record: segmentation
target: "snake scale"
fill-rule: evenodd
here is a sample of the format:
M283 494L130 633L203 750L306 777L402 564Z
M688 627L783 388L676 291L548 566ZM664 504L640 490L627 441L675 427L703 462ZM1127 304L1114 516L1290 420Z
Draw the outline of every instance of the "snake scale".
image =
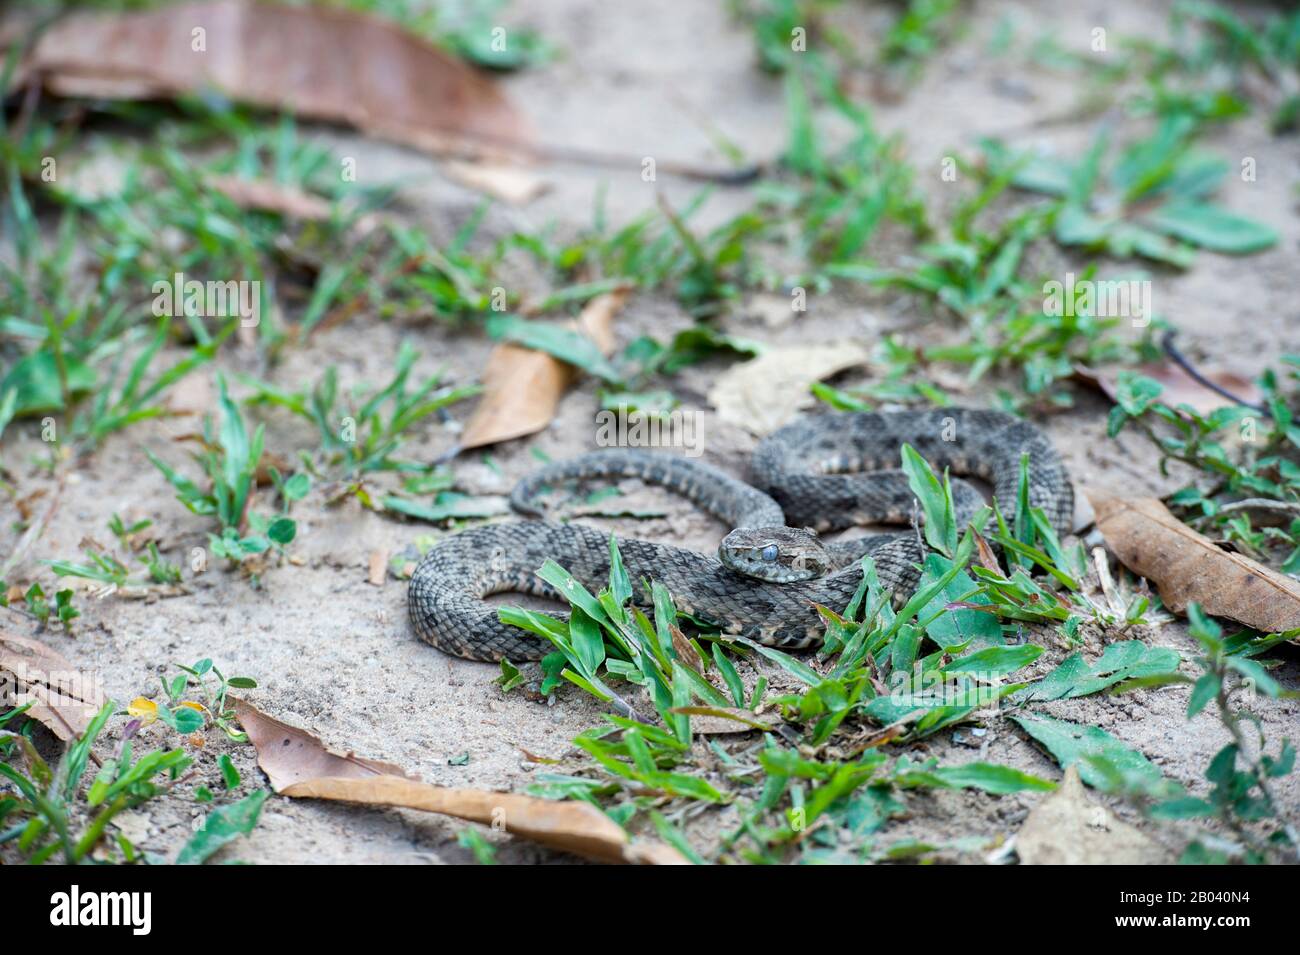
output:
M511 496L516 510L539 515L537 492L567 480L633 477L680 492L733 527L715 556L639 540L619 539L618 546L640 604L640 580L654 579L666 587L680 610L716 624L725 632L786 649L808 648L822 638L816 604L843 609L861 581L860 556L871 554L884 589L906 598L917 585L923 552L916 532L874 534L825 545L815 533L874 523L908 523L916 506L900 464L900 446L907 442L935 467L986 480L1005 509L1017 498L1021 453L1029 455L1029 503L1042 509L1058 533L1068 532L1073 511L1072 487L1063 462L1049 440L1032 424L993 410L943 408L924 411L833 413L802 418L765 438L752 455L750 485L710 466L662 453L611 449L548 465L523 480ZM487 596L509 590L562 600L561 595L534 574L548 557L554 559L594 594L608 583L609 535L588 527L542 520L498 523L467 529L435 544L418 564L409 583L408 606L413 628L422 639L447 653L475 660L538 660L551 647L532 635L501 623ZM974 486L953 480L956 519L964 524L984 500Z

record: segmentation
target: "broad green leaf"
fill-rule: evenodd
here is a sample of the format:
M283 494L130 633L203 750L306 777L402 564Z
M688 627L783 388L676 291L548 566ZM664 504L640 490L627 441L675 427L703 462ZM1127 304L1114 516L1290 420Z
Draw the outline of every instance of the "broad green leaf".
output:
M11 414L16 417L50 411L58 411L64 409L64 390L57 357L49 351L39 350L16 361L0 383L0 396L13 391ZM95 389L96 379L93 370L70 355L64 355L63 363L68 393L74 397Z
M311 483L309 475L303 471L294 474L284 482L284 496L291 501L301 500L309 492Z
M603 636L599 625L585 612L576 605L570 614L569 631L573 648L582 667L582 674L590 679L595 675L600 664L604 661L606 653Z
M1008 766L983 762L975 762L957 766L938 766L903 772L896 777L901 785L936 785L955 788L973 788L996 794L1006 794L1028 790L1037 791L1050 791L1056 788L1056 783L1021 771Z
M1216 697L1221 686L1221 676L1216 673L1207 673L1198 678L1192 689L1187 706L1187 715L1189 719L1196 715L1212 700Z
M282 517L272 521L267 530L267 535L271 541L281 545L285 545L293 541L296 535L296 524L293 519Z
M1228 253L1249 253L1272 247L1278 240L1278 235L1271 227L1232 213L1218 206L1202 203L1180 202L1164 206L1147 215L1143 220L1146 225L1162 233L1209 250Z
M454 519L489 517L509 512L509 504L501 498L490 497L479 498L441 491L435 498L434 503L428 504L387 494L382 501L383 508L388 511L436 523Z
M257 824L262 806L269 793L265 790L258 790L236 803L216 809L209 813L202 826L182 849L176 860L177 865L200 864L220 848L241 835L248 835Z
M996 678L1020 669L1036 660L1043 653L1043 648L1033 644L1023 644L1015 646L991 646L957 658L942 668L942 672L948 674L964 673L984 678Z
M487 320L487 331L491 338L510 341L528 348L547 353L610 383L617 385L622 384L622 375L590 338L578 332L556 324L522 319L511 315L494 315Z
M1093 759L1098 757L1128 776L1154 787L1166 782L1159 768L1149 761L1142 753L1111 736L1096 726L1087 726L1039 715L1026 714L1010 717L1054 757L1063 769L1077 764L1081 779L1090 786L1107 791L1113 788L1111 778L1094 764Z
M924 533L926 541L932 548L949 557L954 556L957 549L959 531L954 515L951 488L947 474L940 480L928 463L910 444L903 444L901 450L903 470L907 473L909 487L920 503L924 518Z
M1108 646L1094 665L1088 665L1081 652L1073 653L1053 671L1030 687L1022 697L1023 702L1079 697L1098 692L1124 680L1162 675L1176 672L1181 659L1180 655L1171 648L1151 647L1141 641L1132 640L1114 643Z
M957 607L946 609L948 605L960 601L991 606L991 601L980 592L970 576L960 570L919 612L918 620L924 624L927 636L940 646L951 646L972 641L977 644L999 644L1003 642L1001 626L996 615L988 612ZM953 567L952 561L942 555L931 553L925 556L921 588L945 576Z

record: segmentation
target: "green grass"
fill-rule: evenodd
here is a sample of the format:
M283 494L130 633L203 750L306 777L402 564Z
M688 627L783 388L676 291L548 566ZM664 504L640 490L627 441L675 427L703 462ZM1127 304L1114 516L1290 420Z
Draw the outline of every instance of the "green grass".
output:
M238 406L228 395L224 376L218 375L220 414L205 419L201 441L203 449L195 456L207 480L207 489L171 467L150 451L144 452L177 492L177 499L194 514L216 518L219 532L209 534L210 547L214 555L237 563L263 554L273 548L281 550L296 536L296 523L287 515L291 503L306 496L310 488L310 478L304 473L296 473L285 480L273 466L268 468L280 502L280 512L268 516L250 508L264 451L264 426L258 425L250 435Z
M1300 386L1300 356L1284 355L1282 360L1290 369L1281 380L1270 370L1259 381L1266 397L1266 413L1242 406L1229 406L1204 415L1185 405L1173 407L1161 400L1163 385L1133 372L1119 375L1118 402L1110 415L1109 432L1113 436L1128 428L1143 434L1160 455L1160 466L1166 474L1169 461L1178 461L1192 468L1196 478L1168 499L1177 512L1202 532L1232 541L1239 549L1255 558L1277 564L1284 573L1300 572L1300 428L1295 421L1295 396Z
M51 767L33 744L36 723L25 714L30 706L0 712L0 775L10 792L0 788L0 847L9 846L28 864L51 862L78 864L102 860L119 863L167 861L142 854L122 832L108 828L119 814L168 795L185 785L185 774L195 761L179 747L142 750L139 735L142 723L134 703L127 713L116 713L111 701L98 712L85 732L70 742L57 764ZM162 685L166 702L148 709L175 734L200 732L210 721L236 743L248 741L236 727L225 697L229 688L255 688L256 682L246 677L227 678L205 658ZM180 849L178 863L199 863L237 836L248 833L256 824L267 791L253 791L239 800L229 801L243 783L228 756L222 753L219 762L227 796ZM92 751L115 715L129 720L116 728L116 745L91 778L87 778ZM195 787L193 796L202 803L214 800L205 786Z
M1063 763L1086 758L1091 783L1124 792L1142 779L1152 819L1193 816L1187 794L1123 744L1097 730L1088 749L1056 749L1061 721L1043 721L1032 709L1034 702L1182 680L1179 653L1133 641L1117 643L1090 669L1078 653L1038 679L1018 676L1044 653L1041 646L1011 641L1023 622L1065 621L1090 607L1092 625L1117 626L1079 592L1082 555L1064 552L1042 514L1021 498L1011 523L996 514L994 540L1013 569L1010 578L971 561L987 510L966 529L953 527L950 490L917 456L903 459L926 514L932 553L918 591L895 613L867 558L860 592L843 612L822 607L826 642L815 661L804 661L775 649L703 630L697 638L685 637L670 594L652 581L644 598L626 573L612 539L609 585L595 595L551 561L538 574L570 597L571 617L567 622L537 611L503 608L500 618L548 640L556 649L541 663L543 694L567 682L594 696L612 711L605 722L574 740L591 762L576 774L540 776L532 791L554 798L579 798L595 803L625 826L641 818L699 861L859 861L889 858L896 851L879 840L891 817L907 811L907 791L928 788L975 788L992 794L1049 789L1054 784L1006 766L980 762L952 767L892 754L889 744L917 740L971 720L1023 719ZM1240 805L1228 806L1214 794L1199 816L1276 812L1244 791L1290 772L1294 754L1285 742L1278 757L1265 757L1233 784ZM741 821L708 857L689 845L678 826L692 805L737 807ZM763 745L728 745L714 737L700 750L690 722L696 714L726 718L765 730ZM1276 695L1277 686L1250 656L1272 644L1241 634L1232 643L1247 655L1228 658L1217 635L1201 665L1252 674ZM768 696L764 680L748 691L741 674L754 654L768 658L804 688L796 692ZM658 720L637 711L623 685L647 690ZM831 755L872 734L871 726L892 731L849 758ZM507 692L526 678L506 661L501 682Z
M1042 676L1025 675L1044 652L1043 646L1018 641L1023 624L1058 624L1068 638L1085 622L1118 633L1144 623L1145 596L1116 614L1083 595L1083 551L1067 552L1023 492L1010 522L995 511L991 539L1011 569L1007 574L971 560L987 510L964 529L953 526L950 489L921 459L905 452L903 461L926 516L930 554L917 592L895 613L867 557L862 585L847 609L823 608L825 644L813 661L703 629L696 638L683 635L695 622L680 617L662 586L629 579L612 539L609 585L594 595L552 561L537 573L568 596L572 615L567 622L538 611L503 608L500 618L550 642L556 649L541 663L543 693L553 693L566 682L593 696L611 711L604 722L574 739L586 758L570 774L540 774L531 791L552 798L580 798L599 806L623 826L649 825L696 862L884 861L934 850L883 841L890 819L907 813L910 790L967 787L995 795L1053 788L1054 783L1008 766L979 762L947 767L932 758L919 763L893 748L970 722L1013 720L1064 766L1079 762L1088 784L1133 799L1156 825L1198 819L1218 821L1239 837L1235 845L1203 832L1185 840L1184 861L1276 861L1292 857L1300 846L1273 793L1274 781L1294 771L1295 749L1285 739L1274 753L1247 747L1244 733L1252 718L1229 702L1245 677L1267 699L1283 692L1257 657L1281 640L1244 632L1225 639L1217 626L1192 609L1192 632L1205 648L1188 711L1189 719L1213 700L1235 740L1209 766L1209 796L1193 796L1136 751L1101 730L1043 716L1035 703L1188 681L1178 652L1136 640L1113 642L1092 666L1077 651ZM687 839L681 824L707 808L732 807L740 822L705 853ZM764 731L761 745L712 737L702 744L691 727L695 716L723 717ZM756 654L779 666L801 689L773 696L762 679L749 690L744 683ZM528 678L505 660L500 681L505 693ZM641 688L652 700L657 720L636 709ZM1271 835L1260 839L1250 824L1271 823Z
M57 475L170 411L169 394L187 376L216 374L219 401L184 468L148 456L209 534L210 553L256 572L296 536L292 507L314 489L400 517L454 522L494 512L455 490L455 473L402 452L428 422L475 391L438 373L415 382L416 349L403 343L386 382L343 390L334 367L296 388L279 383L277 364L330 329L353 322L441 323L538 348L574 363L601 381L601 405L671 409L675 374L704 359L741 360L762 349L717 324L754 293L820 296L860 286L903 296L941 331L939 343L896 334L876 343L880 373L858 390L815 385L818 398L841 410L952 400L930 377L936 365L997 386L1008 408L1046 410L1075 400L1074 366L1125 367L1155 355L1149 335L1126 335L1121 320L1083 307L1045 314L1043 260L1065 261L1084 279L1116 278L1117 259L1190 270L1204 254L1248 255L1276 244L1272 231L1217 204L1215 196L1236 168L1200 145L1206 135L1255 111L1279 134L1297 126L1300 14L1278 11L1247 20L1222 5L1176 3L1167 39L1112 37L1104 59L1018 38L1008 22L989 40L1001 57L1073 72L1091 110L1111 110L1112 119L1081 156L1040 157L991 142L957 160L948 203L933 205L902 137L882 133L847 81L880 72L907 93L939 51L976 25L963 4L942 0L901 2L874 49L859 49L835 24L851 5L811 0L733 3L754 36L757 64L779 78L786 105L786 147L740 211L705 227L710 190L614 225L598 193L591 227L573 234L550 224L491 240L481 235L486 202L440 243L391 205L399 185L361 187L340 176L340 157L305 140L291 120L188 98L168 106L47 101L19 127L0 115L0 223L14 250L0 258L0 436L40 425L45 469ZM1157 600L1125 580L1098 598L1082 548L1065 546L1023 496L967 528L954 526L946 478L905 454L930 546L919 591L895 611L868 568L851 607L822 608L826 645L811 661L726 639L678 615L670 593L652 584L642 607L617 559L607 588L595 596L578 588L567 625L538 612L502 612L556 647L542 666L541 692L572 686L599 699L612 715L575 741L588 762L572 777L541 776L537 792L594 801L620 823L653 830L693 860L820 861L920 859L933 848L888 838L915 789L964 787L996 794L1052 785L1006 766L915 761L895 748L966 724L993 703L1062 765L1078 762L1088 784L1131 797L1154 819L1198 819L1233 834L1234 848L1202 834L1188 844L1189 861L1293 859L1296 837L1272 790L1295 762L1289 742L1252 746L1242 680L1270 701L1280 690L1261 657L1276 637L1223 632L1194 612L1191 631L1202 647L1190 713L1212 712L1234 739L1208 767L1206 796L1189 796L1123 742L1037 714L1037 702L1173 682L1178 662L1127 637L1165 618ZM1291 573L1300 569L1300 479L1294 374L1264 376L1268 415L1235 408L1207 416L1163 403L1157 383L1124 373L1110 432L1133 429L1198 476L1169 501L1189 523ZM173 750L132 757L129 736L92 785L81 784L104 714L55 768L36 761L22 733L0 735L0 839L28 859L83 861L117 811L169 793L186 760ZM554 51L495 2L431 6L398 0L340 0L340 5L386 15L480 65L507 70L542 63ZM669 338L640 337L608 359L556 322L520 318L567 319L595 295L626 285L672 302L697 323ZM177 584L181 570L115 518L117 546L47 563L51 572L121 589ZM250 336L231 315L152 314L153 284L178 272L195 279L261 282L261 321ZM185 701L200 693L212 721L234 738L225 679L205 660L165 681L157 715L175 732L193 731L206 719ZM308 223L242 207L210 185L214 175L267 181L324 199L330 215ZM217 806L181 857L196 862L257 821L261 795ZM78 619L72 591L23 580L21 608L44 626ZM283 410L312 426L308 447L268 449L255 414ZM704 715L759 725L762 740L704 739L691 728ZM700 811L736 810L716 847L692 846L688 825ZM72 173L83 154L116 169L106 189L91 192ZM895 690L910 675L951 689L942 702ZM1073 652L1045 672L1042 646L1024 639L1048 634ZM1088 628L1113 640L1091 665L1075 650ZM527 302L511 282L521 258L541 279ZM237 357L244 402L227 392L233 342L250 349ZM752 666L762 656L788 678L774 690ZM532 678L505 662L506 691ZM484 862L491 846L467 834L462 843ZM982 537L1001 559L973 560ZM241 784L228 759L221 778L229 791ZM271 458L299 463L289 476L267 465ZM506 49L490 46L496 25L506 26ZM552 562L541 572L567 584L566 571ZM138 858L119 839L114 858Z

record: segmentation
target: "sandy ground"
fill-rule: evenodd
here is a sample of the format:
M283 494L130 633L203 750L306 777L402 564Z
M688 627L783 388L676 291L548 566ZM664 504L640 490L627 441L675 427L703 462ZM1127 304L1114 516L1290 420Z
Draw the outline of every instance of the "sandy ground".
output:
M119 700L156 692L159 675L204 656L261 684L248 698L282 720L312 728L334 747L397 763L435 783L519 791L535 772L523 752L560 757L574 734L598 721L598 710L576 691L562 691L551 706L498 690L496 666L453 660L415 639L407 622L403 582L367 583L367 556L377 548L398 553L439 529L383 519L351 505L327 510L316 493L295 507L300 535L289 551L303 563L272 569L257 590L236 574L215 568L191 580L193 595L150 603L81 597L84 616L71 637L50 630L40 637L77 662L102 673L108 693ZM717 164L714 128L761 160L777 154L785 138L780 84L755 70L751 40L718 3L601 4L583 0L517 2L512 13L562 46L562 60L506 80L507 88L550 142ZM904 134L923 189L943 202L940 160L990 134L1075 152L1093 136L1091 122L1042 122L1069 113L1078 80L1020 65L1021 53L987 57L988 38L1004 15L1018 24L1019 49L1049 26L1066 45L1083 51L1093 25L1136 35L1162 32L1167 4L1095 4L1046 19L1041 5L980 2L968 33L899 101L876 105L879 127ZM1232 160L1249 154L1258 160L1258 182L1227 182L1223 204L1273 225L1283 237L1275 250L1241 259L1204 254L1187 274L1154 273L1156 310L1181 325L1187 350L1210 365L1250 377L1263 360L1300 345L1286 317L1300 290L1294 255L1300 232L1292 191L1299 171L1293 143L1270 138L1259 119L1247 119L1208 145ZM116 436L70 477L57 516L31 553L27 571L52 591L55 580L36 560L75 557L87 532L105 542L111 513L153 518L171 560L206 542L207 522L186 512L142 452L148 447L178 466L189 462L170 436L190 425L144 423ZM217 857L255 862L465 862L471 857L454 840L461 823L403 811L376 811L272 798L256 831ZM274 369L262 368L252 350L226 349L221 363L295 388L336 363L344 383L384 381L403 337L424 353L417 369L471 382L482 367L490 345L478 334L430 325L403 328L362 318L318 335ZM1227 738L1212 716L1185 721L1186 690L1167 688L1116 698L1101 696L1045 705L1044 712L1099 727L1146 753L1170 777L1203 792L1203 768ZM723 323L727 330L776 344L851 337L867 343L900 328L914 341L937 341L946 331L894 296L855 291L815 298L798 321L774 329L745 306ZM553 221L569 231L589 222L597 183L608 183L610 216L617 222L651 206L656 185L678 204L698 187L663 176L655 186L641 181L638 166L615 172L569 166L541 169L552 191L525 209L493 209L486 228L491 235ZM1169 492L1179 481L1159 475L1149 449L1137 438L1104 439L1105 403L1083 394L1074 410L1045 420L1079 485L1121 493ZM359 172L370 181L401 177L410 216L436 236L448 235L479 200L441 175L436 160L323 129L320 138L359 160ZM1039 795L910 794L911 813L883 832L881 843L911 838L938 844L974 836L990 847L1013 834ZM492 449L499 474L472 454L455 463L460 487L476 494L501 494L535 465L535 448L557 458L594 448L595 386L588 381L569 393L554 424L538 436ZM992 721L974 749L942 733L907 750L953 763L987 758L1056 779L1059 769L1007 721ZM705 460L741 474L754 438L719 421L703 397L720 366L689 368L672 387L704 421ZM155 801L123 824L142 849L174 855L203 809L184 798ZM724 527L663 496L664 519L605 522L620 533L711 550ZM663 337L689 322L670 300L644 296L631 302L617 324L624 342L644 332ZM33 462L42 448L30 423L6 436L5 460L24 495L51 484ZM425 460L454 445L455 430L433 422L413 435L404 452ZM1264 727L1273 740L1296 731L1297 703L1282 700L1261 706ZM284 416L268 414L269 447L306 447L309 437ZM500 858L514 862L568 862L566 857L503 838ZM1179 623L1138 634L1190 656L1196 648ZM744 191L722 190L700 220L720 219L748 201ZM195 754L205 778L215 778L215 758L230 748L214 733ZM245 778L260 779L250 746L231 752ZM1294 775L1278 788L1293 818L1300 800ZM1278 675L1289 689L1300 683L1293 653ZM7 519L0 530L0 554L10 551L16 538ZM873 10L861 27L869 35L884 14ZM1044 671L1064 655L1054 648L1039 661ZM5 625L29 633L31 625L11 615ZM982 852L946 855L978 862ZM452 410L463 421L470 403Z

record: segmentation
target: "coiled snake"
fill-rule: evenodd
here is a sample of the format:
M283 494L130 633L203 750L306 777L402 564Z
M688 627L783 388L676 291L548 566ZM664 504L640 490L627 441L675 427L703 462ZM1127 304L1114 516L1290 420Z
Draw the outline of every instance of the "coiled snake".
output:
M884 589L905 597L916 588L923 552L916 533L873 534L829 545L814 533L873 523L908 523L914 511L913 497L899 464L901 444L909 443L935 467L987 480L1005 512L1016 501L1021 454L1029 454L1029 503L1042 509L1059 534L1068 531L1073 511L1072 487L1063 463L1050 441L1031 424L994 410L944 408L925 411L826 414L801 419L764 439L751 458L752 486L704 464L664 454L630 450L605 450L546 466L520 483L511 496L516 510L541 514L534 498L542 487L573 479L634 477L678 491L733 527L714 557L671 546L623 538L617 543L639 603L640 580L655 579L670 591L679 609L735 634L772 646L797 649L813 645L823 635L815 605L844 608L861 582L860 557L870 553ZM537 660L551 648L537 637L502 623L484 597L507 590L563 599L534 573L552 557L594 594L607 584L609 569L609 536L586 526L526 520L470 528L437 543L418 564L409 583L408 606L413 628L422 639L447 653L475 660ZM954 508L962 526L984 501L974 486L953 480Z

